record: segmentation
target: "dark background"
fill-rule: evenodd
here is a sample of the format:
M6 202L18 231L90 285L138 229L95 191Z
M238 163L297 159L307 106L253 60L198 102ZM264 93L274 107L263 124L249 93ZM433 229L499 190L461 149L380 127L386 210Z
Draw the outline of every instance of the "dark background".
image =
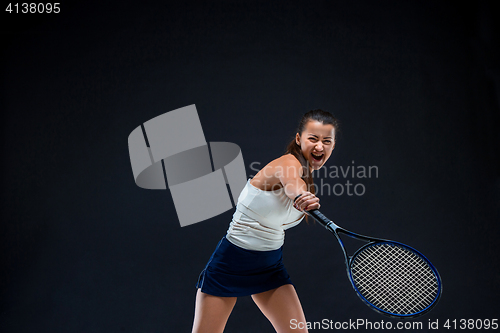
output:
M436 308L418 321L460 319L499 318L500 274L498 231L500 192L499 130L500 122L499 16L491 2L452 3L429 1L314 1L302 2L232 1L200 2L62 1L60 14L8 14L2 6L1 25L2 222L0 231L1 277L0 331L11 332L189 332L192 326L196 279L231 220L232 211L181 229L169 191L143 190L134 184L126 140L133 129L155 116L191 104L196 104L207 141L227 141L240 145L249 176L256 173L249 168L251 162L267 163L281 154L303 112L316 108L330 110L342 121L342 134L327 166L378 166L378 178L349 180L366 185L365 195L322 195L322 211L344 227L365 234L398 240L424 252L439 270L444 284L443 296ZM309 321L359 319L392 321L373 312L356 297L346 277L342 254L332 235L315 223L303 223L287 232L284 257ZM226 332L273 332L272 327L249 298L240 298L228 323ZM345 184L346 179L327 179L323 182Z

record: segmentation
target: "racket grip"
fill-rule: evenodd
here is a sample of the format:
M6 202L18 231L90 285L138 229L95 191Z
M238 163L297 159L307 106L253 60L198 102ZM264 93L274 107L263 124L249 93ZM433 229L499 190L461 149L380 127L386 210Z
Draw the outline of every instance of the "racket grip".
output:
M315 210L306 211L306 213L313 217L313 218L324 226L328 229L333 225L333 222L330 220L323 214L318 210L317 209L313 209Z

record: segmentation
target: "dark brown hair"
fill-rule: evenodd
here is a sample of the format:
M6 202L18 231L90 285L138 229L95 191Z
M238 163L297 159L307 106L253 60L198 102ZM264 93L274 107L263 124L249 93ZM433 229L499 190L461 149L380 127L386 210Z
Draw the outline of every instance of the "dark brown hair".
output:
M304 114L300 121L296 131L300 136L305 129L306 124L310 121L317 121L323 124L330 124L334 126L335 132L335 138L332 139L335 141L338 131L338 121L330 112L324 111L320 109L315 109L317 110L312 110ZM307 186L307 190L315 195L315 189L312 175L309 163L303 155L300 146L296 142L295 134L293 138L289 143L286 149L285 154L291 154L297 158L300 162L302 166L304 173L303 171L302 179L306 182Z

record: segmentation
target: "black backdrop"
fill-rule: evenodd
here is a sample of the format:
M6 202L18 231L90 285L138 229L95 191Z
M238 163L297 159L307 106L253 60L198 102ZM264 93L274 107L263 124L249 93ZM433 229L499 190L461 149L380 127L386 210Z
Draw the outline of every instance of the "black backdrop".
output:
M256 174L250 167L252 162L264 164L281 154L303 112L318 107L331 111L342 121L342 133L328 166L378 166L378 177L367 179L324 178L323 183L363 183L365 195L322 195L322 210L347 229L366 234L398 240L420 249L439 269L445 286L439 305L426 316L414 320L423 322L425 332L429 320L472 319L497 317L500 276L498 240L500 168L499 157L500 91L498 16L488 1L464 5L417 1L293 2L210 1L194 3L112 1L63 1L60 14L8 14L2 7L1 86L2 159L1 286L0 331L10 332L190 332L194 308L195 281L231 219L232 212L181 229L169 191L144 190L134 185L126 138L134 128L153 117L189 104L196 104L207 141L232 141L241 147L248 175ZM303 223L287 232L283 258L298 290L308 321L389 320L369 310L357 299L346 278L343 258L334 238L319 225ZM272 328L249 298L240 298L228 323L227 332L272 332Z

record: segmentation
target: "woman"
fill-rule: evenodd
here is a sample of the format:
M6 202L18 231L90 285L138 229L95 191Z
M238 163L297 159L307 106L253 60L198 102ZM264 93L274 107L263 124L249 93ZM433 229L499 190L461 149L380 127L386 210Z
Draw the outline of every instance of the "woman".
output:
M284 230L299 224L307 210L320 208L319 200L315 195L312 172L321 168L331 155L335 145L335 134L338 126L337 121L330 113L320 110L313 110L306 113L301 119L294 139L290 142L284 155L272 161L262 169L246 184L239 197L237 207L226 236L220 242L205 268L200 275L197 287L196 304L193 333L208 332L223 332L225 325L238 297L250 295L263 314L268 318L277 332L307 332L307 329L291 329L289 321L305 322L305 317L298 296L282 261L282 246L284 242Z

